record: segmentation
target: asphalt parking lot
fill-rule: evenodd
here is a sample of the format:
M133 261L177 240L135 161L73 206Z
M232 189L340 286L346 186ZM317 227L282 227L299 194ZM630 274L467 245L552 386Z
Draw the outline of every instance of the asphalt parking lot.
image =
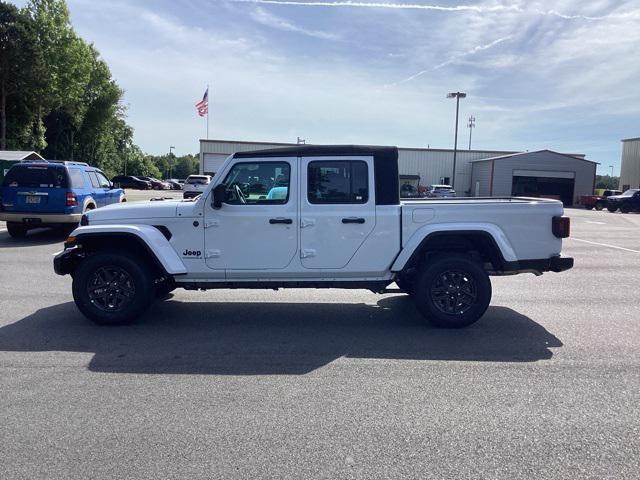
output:
M73 478L335 478L534 479L583 478L637 479L640 474L640 215L570 209L573 237L565 242L565 254L575 257L576 268L566 273L493 278L494 295L491 308L479 323L462 331L444 331L427 327L406 295L375 295L366 291L317 290L176 292L172 299L155 305L143 322L129 327L103 328L92 325L75 310L70 293L71 278L54 275L51 255L61 248L62 237L50 231L33 232L26 240L12 240L0 222L0 279L3 287L0 309L0 479Z

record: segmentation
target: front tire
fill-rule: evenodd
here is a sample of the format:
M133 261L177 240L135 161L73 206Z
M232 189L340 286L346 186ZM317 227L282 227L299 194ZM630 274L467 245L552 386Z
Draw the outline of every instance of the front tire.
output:
M9 235L14 238L25 238L27 234L27 228L23 224L15 222L7 222L6 224Z
M603 202L596 202L595 206L595 210L600 211L602 211L604 209L605 205Z
M74 301L79 309L87 318L100 325L119 325L131 323L141 316L149 306L154 296L153 278L147 265L129 255L115 252L100 252L86 258L74 272L72 288Z
M626 214L630 212L631 210L631 209L628 205L624 205L624 203L620 208L621 213Z
M449 254L433 260L426 263L415 286L413 297L419 310L426 319L436 327L445 328L461 328L471 325L481 318L489 306L492 294L491 282L487 273L478 263L463 255Z
M609 206L608 205L607 210L611 213L615 213L618 209L617 207Z

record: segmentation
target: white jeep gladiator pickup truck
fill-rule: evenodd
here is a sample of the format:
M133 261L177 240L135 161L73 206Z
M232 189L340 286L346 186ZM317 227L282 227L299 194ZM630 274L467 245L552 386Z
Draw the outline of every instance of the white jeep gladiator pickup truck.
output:
M261 151L236 153L228 158L203 194L191 200L161 201L110 206L85 213L79 228L72 232L54 261L55 273L73 275L72 292L76 304L82 313L99 324L124 324L139 318L155 298L165 298L173 288L197 289L232 288L357 288L382 293L394 281L401 290L412 296L423 315L437 327L462 328L478 320L489 306L492 291L489 276L522 273L560 272L573 267L573 259L561 256L562 238L568 237L570 224L559 201L528 198L443 198L399 201L398 154L396 147L302 145Z

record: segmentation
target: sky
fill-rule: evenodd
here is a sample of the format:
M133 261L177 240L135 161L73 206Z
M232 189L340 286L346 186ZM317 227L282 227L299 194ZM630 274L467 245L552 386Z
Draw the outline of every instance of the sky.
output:
M147 153L162 154L174 145L176 154L195 153L199 148L198 139L206 137L206 121L197 116L195 105L209 84L209 138L255 141L295 142L298 136L310 143L356 143L414 147L453 148L456 101L445 97L448 92L463 91L468 97L460 101L459 148L468 148L467 117L476 116L471 148L521 151L547 148L556 151L587 154L587 158L601 163L598 173L620 172L621 139L640 136L640 0L470 1L413 1L139 0L68 0L73 24L79 34L97 47L125 94L129 122L135 130L135 140Z

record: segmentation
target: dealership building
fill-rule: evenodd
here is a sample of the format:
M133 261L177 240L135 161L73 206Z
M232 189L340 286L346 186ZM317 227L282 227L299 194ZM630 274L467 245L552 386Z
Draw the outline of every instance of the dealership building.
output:
M583 154L565 154L547 150L528 152L473 150L457 150L456 158L455 188L458 196L537 196L561 199L567 205L573 205L581 195L588 195L593 193L597 163L586 159ZM399 148L399 183L419 181L420 185L450 184L453 167L453 149L413 148ZM277 143L200 139L200 173L214 175L224 160L233 153L297 145L292 143Z

